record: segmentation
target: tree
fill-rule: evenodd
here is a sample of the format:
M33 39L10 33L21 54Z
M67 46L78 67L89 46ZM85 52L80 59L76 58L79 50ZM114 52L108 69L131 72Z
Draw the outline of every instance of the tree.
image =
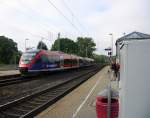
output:
M96 45L93 40L93 39L88 37L82 38L84 37L78 37L76 43L78 47L78 55L82 56L83 57L89 57L89 58L93 57L93 52L97 49L95 47Z
M38 43L37 49L41 49L48 50L48 49L45 43L41 41Z
M18 52L17 43L13 41L13 40L8 38L4 36L0 36L0 63L7 64L8 64L14 61L14 57L17 53L18 55Z
M103 55L93 54L93 57L96 63L107 64L109 63L109 57L105 55Z
M52 46L51 50L60 51L67 53L74 54L76 54L78 50L77 49L77 44L72 40L68 38L60 38L56 40L55 40L54 44Z

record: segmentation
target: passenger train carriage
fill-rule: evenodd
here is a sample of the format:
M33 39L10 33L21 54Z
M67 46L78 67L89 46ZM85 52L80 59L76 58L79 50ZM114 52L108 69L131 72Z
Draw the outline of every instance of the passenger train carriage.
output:
M21 73L21 74L26 75L26 74L39 72L46 71L54 71L68 69L74 68L78 68L86 66L90 66L94 64L94 60L90 58L85 58L70 54L67 54L59 51L55 51L37 50L29 50L22 54L19 64L19 69Z

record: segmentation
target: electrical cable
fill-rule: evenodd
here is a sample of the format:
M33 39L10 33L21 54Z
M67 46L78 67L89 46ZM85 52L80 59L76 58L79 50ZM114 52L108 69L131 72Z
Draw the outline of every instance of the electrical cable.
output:
M66 21L75 29L81 34L82 34L78 28L77 29L76 25L73 24L67 16L65 16L63 12L55 6L55 4L49 0L48 1L50 4L52 6L57 10L59 14L63 16Z
M77 18L72 10L65 1L66 0L63 0L63 2L65 6L71 14L72 16L73 17L74 17L76 21L82 28L82 29L86 30L87 35L89 35L89 33L86 28L82 25L83 24L79 22L81 21Z

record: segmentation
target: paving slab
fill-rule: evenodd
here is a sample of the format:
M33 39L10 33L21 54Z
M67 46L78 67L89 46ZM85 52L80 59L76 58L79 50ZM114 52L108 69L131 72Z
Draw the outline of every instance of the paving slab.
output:
M97 94L106 88L108 83L108 68L109 68L108 66L104 68L99 72L77 88L75 89L70 93L61 99L51 106L49 107L44 111L38 115L37 114L36 118L96 118L95 103L95 101Z

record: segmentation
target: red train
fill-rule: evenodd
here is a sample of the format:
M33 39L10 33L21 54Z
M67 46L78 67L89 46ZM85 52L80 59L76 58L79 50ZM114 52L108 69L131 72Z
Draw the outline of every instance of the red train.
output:
M22 54L19 64L19 69L21 73L21 74L25 75L31 73L35 73L45 71L54 71L68 69L74 68L78 68L88 66L90 66L94 64L94 60L90 58L85 58L70 54L67 54L59 51L55 51L37 50L29 50Z

